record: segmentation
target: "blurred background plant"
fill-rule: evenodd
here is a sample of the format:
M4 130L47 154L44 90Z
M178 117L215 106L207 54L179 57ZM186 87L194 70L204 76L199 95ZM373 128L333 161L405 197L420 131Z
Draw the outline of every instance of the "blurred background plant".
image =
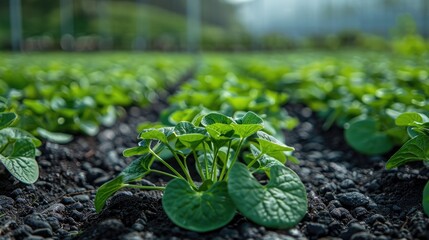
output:
M100 50L145 50L178 51L189 50L189 30L191 26L194 35L198 35L198 49L207 50L241 51L246 50L281 50L301 48L312 49L364 48L370 50L392 50L397 53L409 55L426 53L428 49L429 21L429 0L364 0L360 1L342 0L313 0L309 1L289 0L173 0L63 0L42 2L35 0L12 0L0 2L0 49L8 50L13 48L26 51L63 50L89 51ZM190 25L189 18L193 14L199 25ZM16 47L14 41L19 41L19 47Z

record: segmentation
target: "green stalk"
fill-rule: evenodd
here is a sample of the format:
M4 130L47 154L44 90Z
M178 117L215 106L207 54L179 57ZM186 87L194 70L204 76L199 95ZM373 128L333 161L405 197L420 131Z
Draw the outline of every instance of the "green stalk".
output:
M9 137L8 140L6 144L4 145L0 151L1 154L10 144L15 142L15 141L13 138L11 142L10 140Z
M248 169L250 169L253 164L257 162L256 161L260 159L262 157L263 153L262 152L256 157L254 157L256 158L252 160L247 166Z
M187 166L184 165L177 154L176 153L174 149L168 144L166 144L166 145L173 154L174 157L179 165L186 176L187 181L194 187L197 188L194 182L191 177L188 169ZM183 160L186 161L186 159Z
M209 172L208 165L207 152L205 144L203 143L204 154L205 168L206 175L207 179L211 179L211 176L209 176L210 173Z
M245 138L241 138L237 148L236 153L231 163L231 167L227 170L227 173L225 177L225 180L229 179L228 178L229 173L231 169L234 165L238 158L238 156L240 152L244 142Z
M228 148L226 158L226 162L225 162L221 172L221 176L220 174L219 180L222 180L226 172L229 156L232 143L232 140L230 140L228 144Z
M202 180L203 183L206 179L202 171L202 168L200 162L198 161L198 157L195 150L191 151L193 152L193 154L198 170L198 171L200 174L200 176Z
M172 178L181 178L177 176L166 172L154 169L150 169L150 172L157 173L159 174L168 176Z
M219 149L217 148L214 149L214 154L212 168L212 181L215 182L217 181L216 177L217 173L217 157Z
M140 189L149 190L165 190L165 187L155 186L143 186L139 185L127 184L122 185L125 187Z
M180 178L185 179L182 175L178 172L169 164L160 157L154 152L153 151L150 147L149 150L149 152L155 156L155 158L156 158L170 170Z

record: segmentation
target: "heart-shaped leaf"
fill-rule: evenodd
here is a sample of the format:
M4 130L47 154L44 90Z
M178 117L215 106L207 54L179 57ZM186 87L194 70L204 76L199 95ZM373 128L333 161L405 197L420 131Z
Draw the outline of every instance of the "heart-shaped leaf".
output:
M0 160L11 174L15 177L20 181L24 183L30 184L34 183L37 179L39 175L39 171L37 163L35 159L35 147L30 139L26 138L17 139L13 146L13 150L9 156L5 156L0 154Z
M97 213L101 211L103 208L107 200L116 192L125 186L123 178L124 178L123 175L118 176L112 180L103 184L102 186L98 188L94 201L95 208Z
M305 215L307 211L307 199L305 187L298 176L290 169L284 166L275 165L271 167L270 174L270 182L265 186L261 185L252 175L248 170L246 166L240 163L236 163L232 168L229 176L228 187L229 194L238 210L246 217L258 224L268 227L283 229L295 226Z
M345 133L346 142L356 150L362 153L370 155L381 154L388 152L393 146L392 141L386 133L382 132L378 129L376 120L369 118L352 121L346 128Z
M259 168L265 171L269 174L269 172L270 168L276 165L280 165L283 166L284 164L285 163L275 158L265 154L264 154L259 158L258 162L259 164ZM258 157L261 153L261 152L255 145L251 144L250 147L252 154L254 158Z
M141 132L139 136L140 139L145 139L158 140L164 143L168 143L169 136L170 137L173 133L173 128L169 127L162 127L164 128L154 129L146 129Z
M116 192L127 185L124 184L143 178L148 172L152 163L152 158L150 154L146 154L137 159L133 161L115 178L105 183L97 190L96 195L94 202L95 206L97 212L100 212L104 206L107 200Z
M420 122L421 123L429 121L428 120L428 118L424 115L419 113L413 112L407 112L399 115L395 120L395 124L398 126L418 126Z
M264 132L260 131L258 131L256 140L258 141L260 146L260 150L265 154L275 157L273 154L286 151L293 151L294 149L295 148L286 145L281 142L274 137Z
M194 149L206 138L207 131L203 128L194 126L192 123L188 122L180 122L175 126L174 131L174 132L181 143L182 143L187 147Z
M162 199L162 203L164 210L170 219L177 225L186 229L198 232L205 232L213 230L223 226L232 220L235 214L235 206L229 196L226 182L217 182L211 186L205 191L195 191L184 179L174 179L167 184L164 195Z
M240 117L241 118L236 119L236 123L232 123L231 125L233 128L236 134L240 136L241 138L245 138L250 136L260 130L264 128L263 121L259 116L252 112L247 112L247 113Z
M413 161L429 161L429 136L423 135L419 135L409 140L392 156L390 158L386 164L386 168L389 169L394 168Z
M234 134L233 126L220 123L214 123L214 124L206 126L206 129L207 131L213 139L220 140L229 140Z
M41 141L36 138L31 134L21 129L12 127L8 127L0 130L0 136L4 138L13 139L21 139L23 138L30 139L36 148L37 147L41 145ZM1 139L0 141L1 143Z
M201 121L201 124L205 126L211 125L217 123L225 124L228 125L234 122L231 118L219 113L210 113L206 115L205 115Z
M0 129L1 129L5 128L9 126L14 122L17 117L17 115L15 113L11 112L6 112L4 113L0 113Z
M68 143L68 142L72 141L73 137L72 135L63 133L53 132L47 130L42 128L37 128L37 131L41 137L46 139L49 141L62 144Z

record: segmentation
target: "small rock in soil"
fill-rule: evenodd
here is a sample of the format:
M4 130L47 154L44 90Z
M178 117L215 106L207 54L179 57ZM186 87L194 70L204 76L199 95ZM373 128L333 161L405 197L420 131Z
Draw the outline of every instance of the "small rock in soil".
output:
M385 220L384 216L383 216L379 214L375 214L371 216L364 221L369 225L372 225L377 222L379 222L384 223L385 221Z
M367 205L369 202L369 201L368 197L361 193L357 192L348 192L346 193L338 194L337 197L341 204L347 207L351 207L354 208Z
M52 237L53 235L51 228L42 228L38 229L37 228L34 232L33 230L33 235L35 235L45 237Z
M46 221L42 220L40 216L38 215L33 214L28 216L24 219L25 224L26 224L33 228L33 229L50 228L52 227Z
M357 223L351 223L349 227L344 231L341 233L340 237L343 239L349 239L355 234L359 232L364 232L366 231L365 227Z
M367 232L360 232L353 234L350 239L351 240L371 240L375 239L375 236Z
M90 199L91 198L87 195L76 195L78 196L75 196L72 198L76 201L84 203L82 202L88 202Z
M340 187L343 189L348 189L356 187L355 186L355 182L354 184L353 180L349 179L347 179L343 180L340 184Z
M307 229L307 233L313 236L317 236L318 237L326 235L328 233L328 229L327 225L318 223L308 223L307 226L306 231Z
M32 231L33 231L31 227L27 225L22 225L18 227L18 228L13 231L13 236L17 239L22 239L31 235Z

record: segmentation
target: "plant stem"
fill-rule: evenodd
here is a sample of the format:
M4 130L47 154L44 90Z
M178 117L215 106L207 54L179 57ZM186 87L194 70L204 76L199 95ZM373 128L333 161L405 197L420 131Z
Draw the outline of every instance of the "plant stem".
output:
M154 169L150 169L150 172L156 173L168 176L174 178L179 178L178 176L162 171Z
M186 176L187 181L194 187L197 188L191 177L188 169L187 166L184 165L177 154L176 153L174 149L168 144L166 144L166 145L172 153L177 162ZM186 158L183 160L186 161Z
M215 147L214 152L212 167L212 181L215 182L216 182L217 178L216 180L217 174L217 157L219 149Z
M209 172L208 165L207 152L205 144L203 142L204 155L205 167L206 177L207 179L211 179L211 176L209 176L210 173Z
M10 144L15 142L16 141L12 139L12 140L8 138L8 140L6 144L0 149L0 153L2 153Z
M227 167L228 163L229 157L232 141L231 139L228 144L228 148L226 158L226 160L224 164L220 175L219 180L222 180L226 172Z
M128 184L124 184L124 187L134 188L138 189L151 190L165 190L165 187L155 186L144 186L138 185Z
M229 173L231 169L234 165L238 158L238 156L240 152L245 139L246 138L241 138L238 145L236 152L236 154L234 156L233 160L232 160L230 168L227 171L227 173L225 177L225 180L229 179L228 178Z
M160 157L154 152L153 151L150 147L149 149L149 152L154 155L157 159L169 169L180 178L185 179L182 175L178 172L169 164Z
M261 152L258 156L253 159L247 166L248 169L250 169L253 164L257 162L256 161L260 159L262 157L263 153Z
M198 170L199 173L202 180L203 183L206 179L202 171L203 171L200 163L198 159L198 157L195 150L191 151L193 152L193 154Z

